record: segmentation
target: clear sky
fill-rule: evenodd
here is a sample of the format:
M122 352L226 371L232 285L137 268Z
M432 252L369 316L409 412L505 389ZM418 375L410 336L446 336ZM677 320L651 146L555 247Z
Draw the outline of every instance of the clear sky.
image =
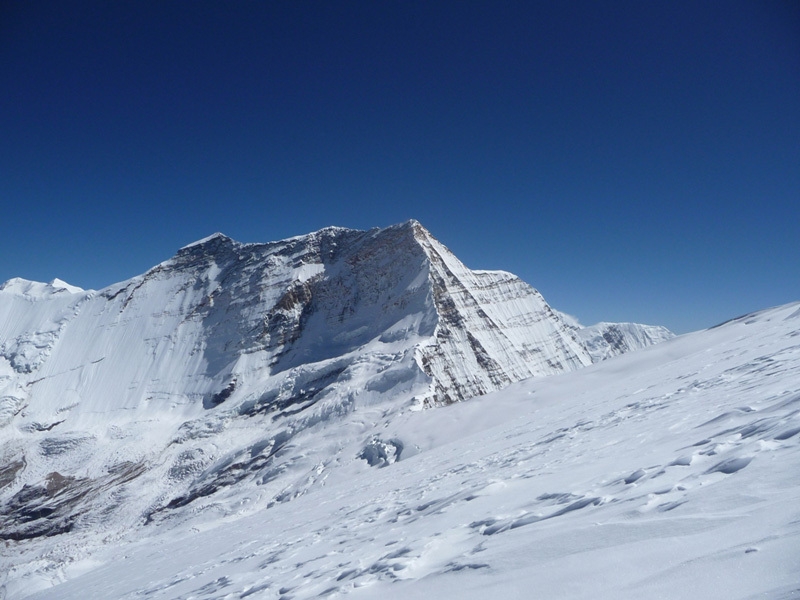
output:
M549 303L588 324L601 320L661 323L679 333L702 328L745 312L800 299L800 1L631 2L373 1L97 2L1 0L0 21L0 282L15 276L46 281L57 277L85 288L100 288L143 272L188 243L217 231L244 242L271 241L333 225L364 229L416 218L470 267L513 271L542 292Z

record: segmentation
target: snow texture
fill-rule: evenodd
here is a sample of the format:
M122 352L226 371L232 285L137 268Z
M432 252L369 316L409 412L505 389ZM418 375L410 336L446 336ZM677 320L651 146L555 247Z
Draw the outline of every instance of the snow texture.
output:
M740 572L735 540L770 574L734 590L777 591L797 562L797 538L787 511L797 499L784 461L797 459L797 347L799 305L767 312L588 367L597 358L580 327L563 320L534 289L507 272L470 271L415 221L381 230L359 231L336 228L268 244L240 244L218 233L180 250L177 255L140 276L96 292L12 279L0 288L0 533L5 542L0 571L5 598L177 598L453 595L524 595L533 583L549 597L591 597L615 559L634 563L624 570L615 565L608 598L665 585L662 564L675 565L674 551L689 548L699 563ZM626 324L627 349L648 343ZM741 503L725 481L744 480ZM767 519L780 530L774 541L764 541ZM696 566L674 578L692 583ZM790 557L776 567L774 550Z

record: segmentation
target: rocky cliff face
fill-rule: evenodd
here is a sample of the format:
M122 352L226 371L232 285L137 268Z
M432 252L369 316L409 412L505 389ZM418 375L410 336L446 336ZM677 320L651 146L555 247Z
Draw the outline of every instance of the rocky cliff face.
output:
M434 302L438 323L432 339L419 349L419 363L434 382L433 403L447 403L487 393L524 378L554 374L588 365L591 360L586 350L558 314L551 309L537 291L512 274L500 271L471 271L417 223L411 223L414 237L425 253L428 272L428 282Z
M334 466L361 458L371 464L385 464L412 450L385 434L397 412L452 403L495 390L527 377L549 375L588 365L601 354L532 288L508 272L471 271L415 221L365 232L331 227L305 236L266 244L242 244L218 234L188 246L145 274L93 293L55 281L48 285L12 279L0 288L0 535L12 541L49 536L113 521L119 530L158 520L178 518L183 509L232 511L244 501L283 502L322 482ZM626 349L624 343L608 342L617 352Z

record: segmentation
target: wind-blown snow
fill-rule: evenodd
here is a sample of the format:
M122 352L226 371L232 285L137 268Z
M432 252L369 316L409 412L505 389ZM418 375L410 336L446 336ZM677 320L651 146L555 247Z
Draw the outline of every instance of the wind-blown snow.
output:
M139 527L125 537L103 540L86 531L65 565L48 571L41 559L54 553L57 539L34 546L13 558L7 589L8 597L26 597L37 586L65 581L30 598L313 598L505 597L588 598L790 598L800 590L800 489L796 482L800 453L800 302L744 317L714 329L684 336L565 375L525 381L484 397L432 411L403 413L386 425L384 437L402 445L401 459L383 468L371 468L352 451L317 469L325 484L294 500L266 508L256 491L238 496L245 517L205 511L159 528ZM303 440L323 447L332 441L328 435Z

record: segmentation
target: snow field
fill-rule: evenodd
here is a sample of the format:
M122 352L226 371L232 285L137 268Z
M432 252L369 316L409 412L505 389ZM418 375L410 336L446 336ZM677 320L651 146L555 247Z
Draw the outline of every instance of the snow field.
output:
M381 438L400 440L404 449L398 461L379 469L356 457L357 427L343 425L320 436L305 433L299 448L339 443L348 449L317 465L320 483L294 499L244 514L201 512L155 528L140 527L124 537L105 542L86 533L87 550L79 560L45 577L67 580L51 589L7 586L7 598L381 598L451 597L468 598L789 598L800 593L800 376L800 303L746 316L714 329L685 336L572 373L517 383L487 396L430 411L405 411L386 420ZM44 558L58 538L27 551ZM251 489L238 501L259 503Z

